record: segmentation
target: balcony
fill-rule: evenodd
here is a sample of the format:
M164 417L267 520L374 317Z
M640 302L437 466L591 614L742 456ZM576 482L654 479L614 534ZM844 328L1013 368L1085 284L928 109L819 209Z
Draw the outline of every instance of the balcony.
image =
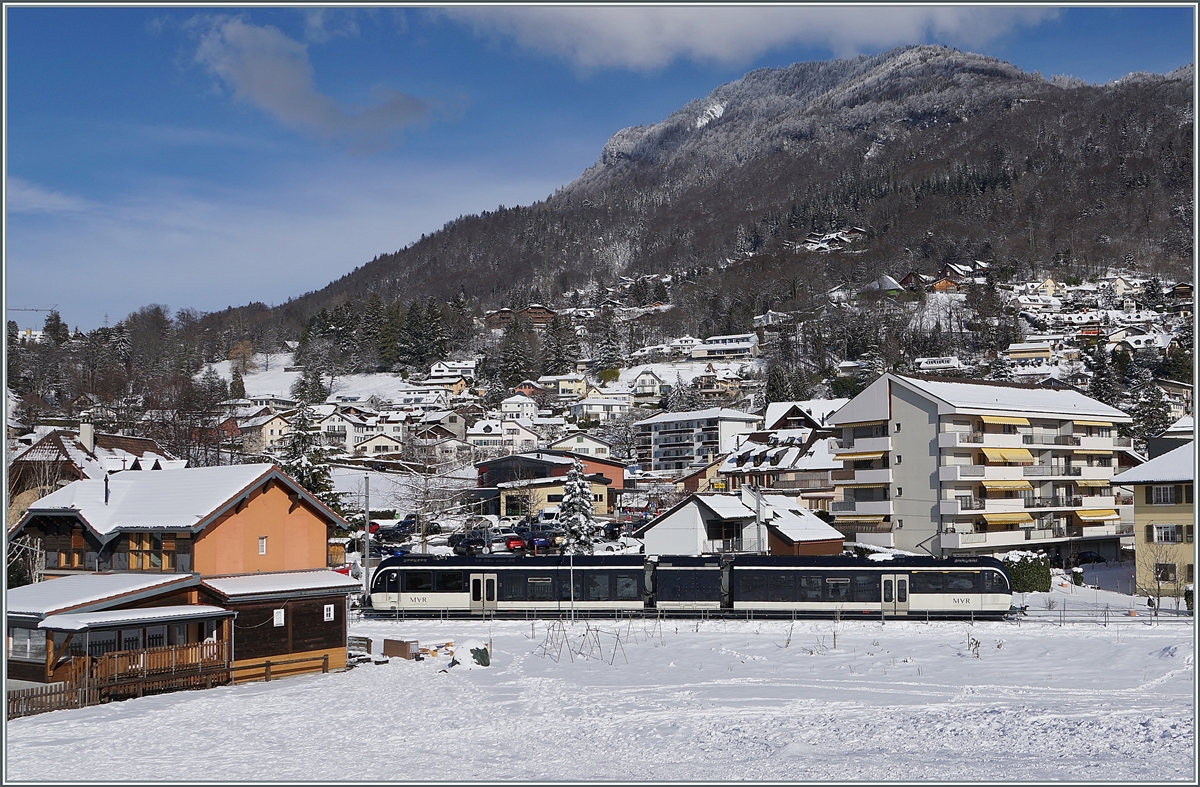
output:
M843 440L841 446L836 453L857 453L880 452L887 452L892 450L891 440L890 436L882 436L878 437L855 438L848 441Z
M852 477L846 480L858 485L867 484L873 484L886 485L892 483L892 472L890 468L883 468L881 469L874 469L858 470L854 471ZM840 471L832 471L831 475L838 472Z
M756 553L760 551L757 538L752 537L748 538L718 539L702 541L702 553L736 553L745 552Z
M871 500L867 501L843 500L834 500L831 504L831 511L835 513L863 515L868 516L889 515L893 513L891 500Z
M1022 477L1082 477L1081 466L1073 465L1049 464L1051 465L1029 465L1021 467Z
M830 480L835 482L838 481L850 481L854 480L856 471L852 469L838 469L830 471Z
M944 499L939 501L939 514L942 516L954 516L959 515L964 512L977 511L981 511L985 509L986 501L982 499L969 496L963 496L952 499Z
M1024 447L1021 434L1012 434L973 432L943 432L938 434L938 448L953 448L961 446L972 446L996 448L1019 448Z
M1028 509L1045 508L1054 508L1071 507L1077 505L1074 501L1080 499L1062 496L1055 496L1051 497L1032 497L1024 498L1024 508Z
M1021 466L985 465L950 465L937 468L939 469L939 482L978 482L984 480L1019 480L1023 478Z
M1132 526L1115 523L1107 523L1103 525L1083 527L1057 524L1049 528L1024 528L1013 530L982 532L942 532L941 537L941 545L943 549L952 549L1013 546L1032 541L1041 541L1075 539L1090 539L1128 535L1132 534Z
M1081 438L1073 435L1037 434L1026 434L1022 436L1022 444L1027 445L1053 446L1072 447L1081 445Z

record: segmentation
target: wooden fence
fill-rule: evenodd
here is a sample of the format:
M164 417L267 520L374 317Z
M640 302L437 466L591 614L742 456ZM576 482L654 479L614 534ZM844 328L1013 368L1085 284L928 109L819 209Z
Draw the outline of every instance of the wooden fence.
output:
M100 703L100 691L94 688L85 689L81 686L75 686L68 684L55 684L35 688L13 690L7 691L7 716L9 720L56 710L83 707Z

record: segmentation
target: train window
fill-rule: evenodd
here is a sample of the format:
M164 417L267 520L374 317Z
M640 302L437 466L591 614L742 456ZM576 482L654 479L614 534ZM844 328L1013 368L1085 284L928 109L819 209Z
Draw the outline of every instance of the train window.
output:
M538 601L546 601L553 600L553 586L551 578L547 577L530 577L528 580L528 596L529 600Z
M588 572L585 576L585 598L589 601L605 601L610 600L611 593L610 586L610 578L609 574Z
M857 574L852 577L852 600L859 602L880 602L880 589L877 574L863 574Z
M461 592L465 589L463 573L458 571L442 571L437 573L436 578L436 588L438 592Z
M828 577L826 580L826 600L831 601L848 601L850 593L850 581L848 577Z
M893 603L893 580L889 579L885 579L883 582L883 602L888 603Z
M943 591L943 574L940 572L916 572L911 575L911 589L913 593L939 593Z
M767 600L774 602L788 602L793 601L795 589L795 574L791 572L771 572L768 576L768 595Z
M567 575L560 575L559 588L560 600L567 601L572 598L572 587ZM574 594L573 596L575 600L583 600L583 595L582 572L575 572L574 577Z
M636 575L618 574L616 577L616 600L637 600L641 597L638 592L638 584Z
M767 600L767 584L766 577L760 573L744 573L738 572L737 597L744 601L762 601Z
M510 576L503 574L499 575L499 590L500 600L507 601L522 601L526 600L526 583L522 581L520 577Z
M382 578L383 582L376 586L377 590L381 590L387 593L400 593L400 575L398 571L388 571Z
M799 585L798 598L802 601L818 601L822 600L822 578L819 576L808 575L802 574L799 578Z
M720 578L718 572L685 570L683 571L658 572L658 599L664 601L720 601ZM737 577L739 592L745 577L735 572ZM746 600L757 600L751 597L739 596Z
M907 603L908 587L908 583L906 579L902 578L897 578L897 603Z
M433 575L431 571L405 571L405 592L429 592L433 590Z
M482 583L480 579L475 578L471 580L471 600L475 602L481 601L482 597Z
M983 593L1009 593L1009 586L1004 575L996 571L987 571L983 573Z
M951 572L945 575L945 590L948 592L977 592L977 586L976 579L979 575L974 572Z

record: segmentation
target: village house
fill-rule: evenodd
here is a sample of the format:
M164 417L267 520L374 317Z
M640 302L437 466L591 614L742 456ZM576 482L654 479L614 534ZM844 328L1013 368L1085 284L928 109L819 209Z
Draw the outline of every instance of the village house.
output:
M567 451L572 453L606 458L611 456L612 448L611 444L595 436L582 432L578 432L549 443L548 449Z
M703 360L741 358L754 358L761 354L757 334L753 333L743 334L719 335L709 337L702 343L692 347L690 354L691 359Z
M630 411L631 405L626 399L614 397L597 397L584 399L569 405L568 412L578 421L593 421L604 422L620 419Z

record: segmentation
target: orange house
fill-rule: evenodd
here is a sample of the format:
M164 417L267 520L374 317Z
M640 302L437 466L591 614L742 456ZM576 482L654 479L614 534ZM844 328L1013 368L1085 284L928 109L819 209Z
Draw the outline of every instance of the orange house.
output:
M330 526L345 525L344 520L272 464L244 465L163 470L150 473L123 473L101 480L79 480L32 504L11 535L25 534L40 538L47 554L47 575L65 575L87 571L194 572L204 576L318 569L328 566L327 542Z

